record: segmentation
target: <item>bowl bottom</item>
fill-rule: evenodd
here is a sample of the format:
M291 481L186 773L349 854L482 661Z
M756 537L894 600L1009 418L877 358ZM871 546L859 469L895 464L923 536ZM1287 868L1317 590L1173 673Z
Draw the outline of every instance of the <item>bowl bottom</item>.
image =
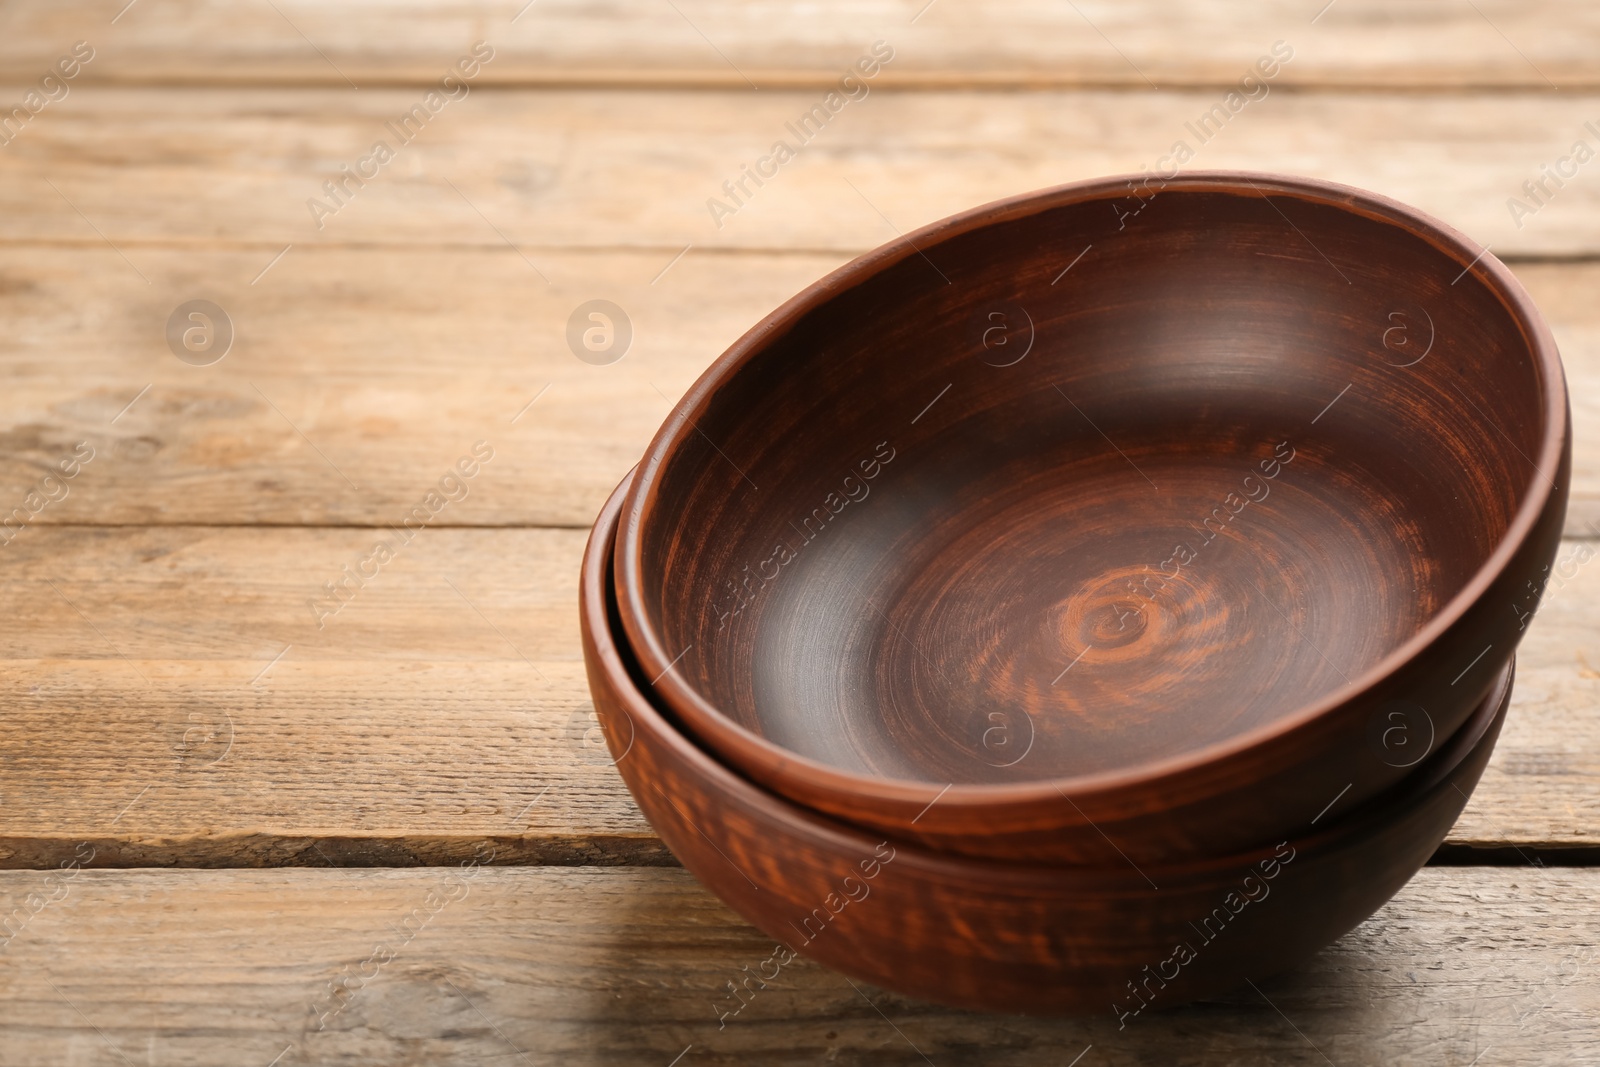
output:
M952 470L905 460L891 466L861 505L845 507L825 528L806 522L792 538L793 559L768 592L750 666L750 701L764 736L787 749L846 770L942 784L1034 780L1129 768L1219 742L1294 711L1340 688L1417 631L1449 591L1428 536L1365 471L1320 460L1308 446L1271 444L1206 452L1173 450L1126 456L1108 447L1041 468L1038 459L952 492Z

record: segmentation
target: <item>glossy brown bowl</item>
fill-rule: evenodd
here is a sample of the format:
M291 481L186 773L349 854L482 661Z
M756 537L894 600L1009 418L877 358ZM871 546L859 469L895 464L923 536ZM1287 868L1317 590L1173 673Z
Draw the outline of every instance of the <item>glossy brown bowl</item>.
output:
M1555 344L1521 287L1491 254L1425 215L1370 193L1310 180L1216 172L1133 190L1122 179L1088 182L1000 202L942 221L856 260L785 304L732 347L682 399L648 450L624 510L615 577L623 628L661 700L725 762L787 797L878 831L969 854L1089 862L1158 862L1252 847L1310 819L1334 790L1359 803L1394 784L1427 746L1391 729L1397 713L1445 739L1465 721L1511 658L1562 530L1570 463L1567 400Z
M1107 868L1057 868L951 855L861 832L753 785L695 746L645 697L646 681L620 640L608 572L622 487L596 522L584 560L580 596L585 657L593 700L615 763L647 818L685 867L735 910L778 941L770 956L727 960L727 986L705 991L724 1024L775 982L796 952L883 987L955 1006L1023 1013L1113 1013L1127 1026L1144 1011L1222 992L1297 964L1374 912L1424 864L1457 818L1492 752L1510 698L1511 666L1500 668L1485 700L1464 726L1390 791L1354 811L1336 790L1314 798L1318 816L1257 851L1197 863L1137 866L1119 859Z

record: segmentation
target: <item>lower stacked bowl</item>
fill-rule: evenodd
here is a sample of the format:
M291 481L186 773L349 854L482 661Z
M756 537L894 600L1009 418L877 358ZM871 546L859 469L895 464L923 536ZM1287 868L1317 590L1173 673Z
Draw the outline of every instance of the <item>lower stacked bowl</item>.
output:
M683 864L722 900L777 941L772 955L742 980L752 994L799 953L885 988L953 1006L1011 1012L1063 1014L1114 1013L1124 1025L1144 1011L1218 993L1295 965L1372 914L1424 865L1463 809L1494 747L1509 701L1513 665L1500 669L1481 704L1389 790L1356 806L1331 792L1321 813L1282 839L1220 857L1176 864L1069 866L968 857L864 831L754 785L703 750L658 705L622 630L613 593L612 568L619 513L632 473L597 518L584 559L580 599L585 658L594 702L617 768L652 825Z

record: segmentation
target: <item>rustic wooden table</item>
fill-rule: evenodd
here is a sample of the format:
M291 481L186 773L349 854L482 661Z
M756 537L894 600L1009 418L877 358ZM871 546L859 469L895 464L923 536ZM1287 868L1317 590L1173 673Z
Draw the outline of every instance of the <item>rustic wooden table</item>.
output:
M594 1063L1271 1064L1517 1064L1599 1062L1600 816L1600 566L1584 566L1600 511L1600 192L1600 8L1573 2L1176 2L897 0L756 5L714 0L221 4L192 0L34 0L0 12L0 123L0 307L6 384L0 409L0 587L7 623L0 635L0 1064ZM577 634L575 576L588 521L677 397L746 326L811 280L895 234L988 199L1082 177L1157 166L1183 140L1190 166L1289 170L1373 188L1436 213L1507 259L1552 321L1569 370L1577 439L1566 560L1523 644L1514 708L1492 765L1447 846L1389 906L1303 969L1227 999L1137 1020L1034 1020L956 1013L865 987L802 962L722 1028L715 1007L728 981L771 946L675 866L607 763L586 693ZM591 298L624 308L633 338L620 362L585 362L568 347L568 318ZM880 40L893 55L830 111L827 93ZM742 177L783 138L799 149L758 184ZM1293 55L1227 101L1277 41ZM469 480L446 477L475 448L487 458ZM790 133L821 102L828 121ZM1223 104L1203 142L1192 123Z

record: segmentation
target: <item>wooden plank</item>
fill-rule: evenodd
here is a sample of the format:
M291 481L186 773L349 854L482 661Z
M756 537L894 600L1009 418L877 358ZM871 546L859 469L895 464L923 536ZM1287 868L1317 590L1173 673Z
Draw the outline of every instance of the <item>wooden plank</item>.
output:
M1534 1064L1591 1062L1600 1052L1593 1018L1600 1001L1592 976L1599 929L1600 871L1429 868L1379 913L1298 970L1209 1003L1140 1017L1121 1030L1111 1013L1079 1020L997 1016L951 1011L863 986L800 958L719 1028L717 1009L744 965L758 969L774 945L715 901L683 871L478 868L448 871L153 872L8 873L0 876L0 903L10 912L32 892L55 897L10 940L0 978L0 1018L7 1062L214 1064L380 1063L747 1064L990 1064L1013 1067L1129 1064Z
M148 286L109 250L0 245L0 364L8 378L7 404L0 414L0 515L8 515L81 440L97 453L63 497L36 513L34 524L381 524L398 521L475 441L488 440L496 453L468 494L440 517L450 525L587 525L621 475L634 464L674 400L722 350L768 311L845 260L845 254L690 253L674 264L673 253L565 251L541 253L544 267L559 283L546 288L511 250L294 248L258 285L249 283L274 252L138 250ZM1552 322L1567 365L1575 432L1571 534L1600 530L1600 309L1591 297L1600 284L1600 264L1519 264L1516 269ZM186 366L165 345L163 325L175 306L194 297L212 298L228 311L237 334L232 352L212 367ZM622 305L634 325L634 344L620 363L593 367L575 357L565 342L566 321L578 304L600 295Z
M274 253L143 251L140 262L154 284L147 286L117 258L76 248L0 248L0 308L12 325L0 342L9 387L0 425L0 514L7 514L82 440L96 451L65 497L39 510L35 523L152 523L381 524L400 521L476 441L487 441L495 453L467 493L440 517L447 524L587 526L606 495L639 456L676 398L722 350L767 311L838 263L840 256L763 256L741 263L726 255L688 256L652 287L671 255L571 253L543 257L558 286L546 287L511 250L293 250L256 286L249 282ZM187 366L169 351L163 329L175 306L203 296L224 306L236 330L233 351L212 367ZM601 295L622 304L634 324L633 344L622 362L598 367L580 361L566 345L566 321L581 303Z
M1600 733L1594 729L1594 711L1600 707L1600 566L1600 545L1589 541L1563 543L1537 614L1529 621L1527 636L1519 647L1513 705L1495 752L1472 799L1450 834L1449 842L1487 847L1510 841L1526 841L1556 847L1592 847L1600 843ZM1596 786L1584 781L1596 775Z
M1568 537L1591 537L1600 535L1600 305L1593 299L1594 287L1600 284L1600 264L1546 264L1524 263L1513 267L1555 333L1565 369L1573 427L1573 475L1566 528Z
M327 583L358 563L379 533L371 530L160 527L123 529L47 527L11 545L0 604L10 624L0 636L0 700L8 714L0 740L0 867L51 867L88 841L105 864L133 866L407 865L457 862L488 840L506 861L533 863L671 863L609 764L587 695L578 643L576 578L584 531L432 529L422 532L331 618L311 605ZM1514 707L1492 764L1450 841L1462 845L1576 849L1600 847L1600 650L1595 647L1600 564L1572 561L1522 645Z
M575 579L585 531L424 530L408 544L384 531L398 554L331 616L323 587L366 556L380 531L171 527L155 529L44 529L11 545L3 598L17 625L7 631L0 671L7 721L0 758L7 771L0 792L0 864L52 865L86 833L106 861L123 865L392 864L450 862L482 840L500 840L502 855L523 862L662 862L666 854L624 792L593 726L578 644Z
M227 5L195 0L144 0L119 15L122 3L11 4L0 58L11 73L43 70L61 45L88 38L99 52L83 77L118 83L204 84L258 82L360 85L437 80L456 54L477 38L493 41L497 56L480 78L502 84L685 84L760 88L833 82L873 40L885 39L897 49L884 81L902 85L1181 85L1234 83L1275 39L1290 41L1297 51L1286 84L1411 86L1478 85L1577 88L1600 80L1590 59L1600 41L1600 19L1583 3L1497 1L1387 5L1270 0L1263 3L1157 2L1053 4L1037 0L1004 0L979 6L923 0L824 1L805 5L686 0L670 5L634 0L599 5L563 0L353 5L280 0L271 5Z
M241 242L260 246L259 269L285 245L459 243L500 248L514 240L534 265L547 247L653 248L668 258L686 246L862 251L936 219L993 199L1081 178L1159 167L1180 139L1196 153L1186 166L1286 170L1371 188L1430 211L1506 256L1585 256L1600 252L1600 184L1582 168L1532 216L1514 215L1506 203L1583 138L1596 147L1600 96L1582 92L1387 94L1327 91L1279 92L1247 106L1204 143L1187 127L1224 98L1220 91L880 92L845 107L805 143L787 129L823 97L817 91L484 91L445 105L412 140L403 143L387 126L423 98L418 89L188 90L85 86L32 120L5 149L8 179L0 188L0 240L72 241L137 265L149 244L204 250ZM781 139L800 151L760 188L747 181L733 217L714 217L707 203ZM307 207L344 165L374 175L329 217ZM370 153L380 139L395 153L382 168Z

